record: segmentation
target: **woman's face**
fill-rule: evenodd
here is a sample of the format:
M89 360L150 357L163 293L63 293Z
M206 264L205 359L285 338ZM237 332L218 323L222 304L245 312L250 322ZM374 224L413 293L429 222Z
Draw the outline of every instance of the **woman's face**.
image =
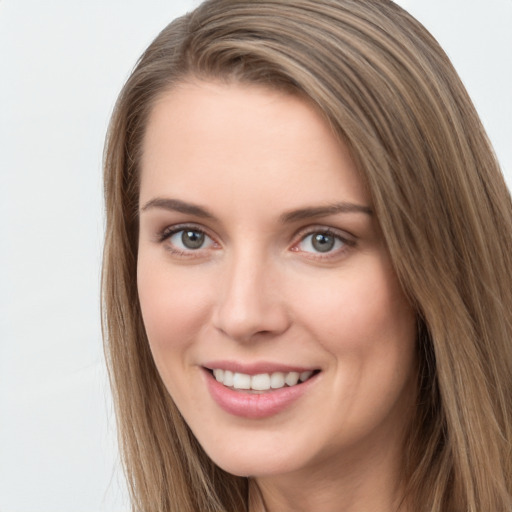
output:
M415 317L402 292L388 258L368 194L345 145L341 144L315 109L299 97L254 86L197 82L181 84L163 95L155 105L148 122L141 163L140 230L138 261L138 288L143 317L154 360L167 389L203 448L217 464L230 473L262 477L346 468L347 464L377 465L397 459L415 395Z

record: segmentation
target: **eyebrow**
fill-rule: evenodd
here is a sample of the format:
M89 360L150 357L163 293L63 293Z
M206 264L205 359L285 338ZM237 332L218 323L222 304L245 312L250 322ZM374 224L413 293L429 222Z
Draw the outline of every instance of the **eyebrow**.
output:
M280 216L280 221L283 223L290 223L307 219L332 215L343 213L362 213L371 216L374 214L370 207L348 202L340 202L324 206L302 208L285 213Z
M166 198L154 198L146 203L140 210L143 212L153 208L166 209L164 210L175 211L181 213L188 214L203 218L214 219L214 215L210 213L207 209L197 205L176 199Z
M362 213L368 215L373 215L372 209L366 206L348 202L340 202L323 206L307 207L298 209L283 213L279 218L280 222L284 224L291 223L312 218L321 217L343 213ZM149 200L141 209L141 212L156 208L187 214L202 218L215 219L215 216L205 208L199 205L172 198L157 198Z

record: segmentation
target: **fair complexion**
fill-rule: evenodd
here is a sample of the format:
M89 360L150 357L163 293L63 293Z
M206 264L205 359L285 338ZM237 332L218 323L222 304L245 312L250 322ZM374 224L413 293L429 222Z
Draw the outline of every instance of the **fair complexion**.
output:
M158 99L148 120L141 163L138 287L143 317L154 360L165 385L201 445L215 463L230 473L252 477L251 509L268 511L395 512L400 498L400 477L404 434L414 401L415 363L415 317L397 282L366 190L346 146L337 139L317 111L300 97L256 86L192 81L176 86Z

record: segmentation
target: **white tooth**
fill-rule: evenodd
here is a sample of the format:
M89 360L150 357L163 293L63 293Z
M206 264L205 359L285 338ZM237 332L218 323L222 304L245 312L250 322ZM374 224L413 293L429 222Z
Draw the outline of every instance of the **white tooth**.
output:
M284 373L280 372L276 372L271 374L270 381L270 387L273 389L278 389L284 387L285 383L285 377Z
M285 383L289 386L292 386L296 385L299 379L299 373L297 372L290 372L286 375L285 379Z
M233 372L229 371L230 370L226 370L224 371L223 384L228 387L234 386L233 385L233 376L234 378Z
M221 369L214 369L213 372L215 378L218 382L223 383L224 377L224 371Z
M233 387L236 389L250 389L251 387L251 378L249 375L240 373L235 373L233 377Z
M300 376L299 380L302 382L306 381L313 373L312 371L305 371L301 373Z
M260 374L252 376L251 381L251 388L254 390L264 391L270 389L270 378L269 374Z

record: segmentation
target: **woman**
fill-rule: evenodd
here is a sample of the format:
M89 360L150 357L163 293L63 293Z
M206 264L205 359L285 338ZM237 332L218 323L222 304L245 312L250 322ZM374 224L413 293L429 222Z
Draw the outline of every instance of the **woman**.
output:
M120 95L107 139L105 169L107 221L103 284L106 346L117 410L121 446L135 510L188 511L353 511L498 511L511 510L511 402L512 220L510 199L496 161L473 106L445 54L423 27L395 4L385 0L209 0L188 15L171 23L146 50Z

